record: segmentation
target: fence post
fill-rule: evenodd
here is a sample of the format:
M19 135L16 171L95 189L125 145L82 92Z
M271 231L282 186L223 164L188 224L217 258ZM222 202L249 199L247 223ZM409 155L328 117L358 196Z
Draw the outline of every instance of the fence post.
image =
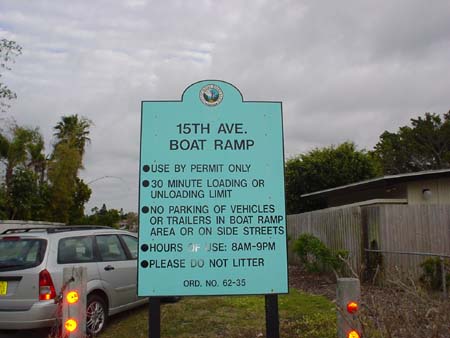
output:
M82 338L86 337L86 298L87 276L87 267L69 267L63 269L62 306L62 325L63 337L74 338Z
M358 315L360 304L360 281L356 278L338 278L337 283L337 314L338 338L360 338L361 336L360 324L358 320Z

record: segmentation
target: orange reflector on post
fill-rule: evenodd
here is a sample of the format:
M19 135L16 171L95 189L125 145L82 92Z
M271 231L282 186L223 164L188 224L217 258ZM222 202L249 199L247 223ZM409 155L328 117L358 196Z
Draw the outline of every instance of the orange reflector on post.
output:
M76 291L71 291L67 293L66 298L66 299L69 304L73 304L77 302L78 302L79 298L78 292Z
M347 304L347 311L352 314L356 313L358 310L358 303L357 303L353 301L352 301Z
M360 338L360 336L358 332L354 330L353 330L349 332L347 336L349 338Z
M76 330L77 326L77 321L75 319L71 318L67 320L64 325L67 331L72 332Z

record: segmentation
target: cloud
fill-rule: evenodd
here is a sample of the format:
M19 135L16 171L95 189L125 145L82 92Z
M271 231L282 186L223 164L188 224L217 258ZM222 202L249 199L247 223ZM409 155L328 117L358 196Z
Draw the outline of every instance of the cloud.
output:
M425 111L444 112L449 110L448 89L450 85L450 2L443 0L428 2L410 0L375 2L348 1L344 3L333 1L264 0L250 1L146 1L142 0L112 1L30 1L5 0L0 3L0 34L16 41L25 49L10 72L2 78L19 96L10 112L19 123L40 127L47 140L47 151L51 148L52 126L65 114L77 113L90 119L95 123L91 131L92 142L87 151L83 176L87 182L105 176L115 176L121 179L107 178L92 183L93 194L89 207L106 203L108 207L137 210L137 178L139 146L140 101L149 99L178 100L187 85L205 78L223 79L236 85L247 100L283 100L286 155L290 156L314 148L351 140L361 148L371 149L384 130L394 130Z

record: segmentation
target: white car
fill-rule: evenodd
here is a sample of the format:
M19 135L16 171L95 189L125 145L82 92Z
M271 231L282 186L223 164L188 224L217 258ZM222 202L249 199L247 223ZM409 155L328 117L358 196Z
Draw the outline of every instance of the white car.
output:
M147 299L137 297L137 260L138 240L135 234L107 227L91 226L62 226L60 227L49 227L7 230L0 237L0 330L13 329L32 329L41 327L54 326L56 322L58 305L56 301L61 291L64 267L82 266L87 268L87 332L92 335L98 334L104 327L109 316L145 303Z

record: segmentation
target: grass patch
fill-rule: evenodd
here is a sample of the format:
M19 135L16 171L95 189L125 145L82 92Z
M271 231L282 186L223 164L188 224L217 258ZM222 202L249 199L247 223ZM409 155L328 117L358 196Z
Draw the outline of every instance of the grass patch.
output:
M161 322L161 337L168 338L261 338L265 337L265 319L264 296L230 296L228 297L187 297L174 304L166 304L162 305ZM280 328L282 338L331 338L336 336L336 313L334 305L324 297L302 293L292 289L288 295L279 296ZM99 338L147 338L147 319L148 308L145 306L140 308L112 318L109 325Z

